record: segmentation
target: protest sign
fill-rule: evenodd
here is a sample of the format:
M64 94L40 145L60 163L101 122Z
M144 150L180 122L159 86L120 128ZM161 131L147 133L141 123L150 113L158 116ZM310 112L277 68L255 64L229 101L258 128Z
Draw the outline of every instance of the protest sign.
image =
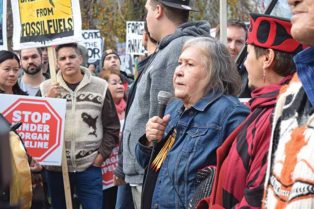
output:
M61 155L63 143L64 122L66 107L66 102L64 99L46 98L11 95L0 94L0 100L1 102L0 111L9 122L13 124L21 122L22 124L17 130L23 141L27 151L35 160L43 165L61 165Z
M114 171L118 165L118 156L119 146L115 146L110 156L106 159L102 165L103 186L103 190L106 189L110 188L114 186L113 181L113 177Z
M79 0L51 0L47 1L37 0L11 0L14 26L13 35L13 48L17 50L19 49L26 48L49 46L79 41L81 36L81 15L80 11Z
M94 63L100 60L101 60L102 56L103 46L103 38L102 38L99 30L83 30L82 33L82 39L81 44L85 46L88 51L88 63Z
M6 15L7 7L7 1L5 0L1 1L0 2L0 50L7 50L7 35L6 30L7 32L6 25L6 21L7 13Z
M134 55L128 54L126 54L126 42L122 42L124 43L117 43L116 46L118 55L119 53L121 63L120 67L121 71L123 71L127 74L129 75L134 74L133 65L133 63Z
M120 56L121 64L121 71L124 71L126 74L131 75L129 74L134 74L133 69L133 56L129 54L124 54L126 55L122 55Z
M144 29L144 22L142 21L127 21L126 24L126 52L127 54L136 55L143 55L145 51L145 50L142 44L142 37Z

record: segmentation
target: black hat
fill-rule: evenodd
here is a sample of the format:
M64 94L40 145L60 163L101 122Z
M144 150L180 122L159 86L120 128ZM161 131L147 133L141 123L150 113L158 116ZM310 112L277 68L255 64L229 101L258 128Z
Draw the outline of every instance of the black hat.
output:
M189 0L159 0L157 1L165 5L166 6L173 8L179 9L182 10L192 11L196 11L196 10L189 6Z
M119 60L121 64L121 60L120 57L116 51L112 49L109 49L105 50L105 51L103 55L102 61L102 65L106 57L107 56L111 54L113 54L118 55L116 56L120 59Z

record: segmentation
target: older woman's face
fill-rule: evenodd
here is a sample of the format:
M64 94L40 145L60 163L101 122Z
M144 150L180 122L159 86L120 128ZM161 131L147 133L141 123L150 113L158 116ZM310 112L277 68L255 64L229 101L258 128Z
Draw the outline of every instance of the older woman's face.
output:
M16 84L18 77L19 67L19 63L14 59L8 59L1 63L0 64L0 88L5 91L9 89L10 90L12 90L12 87Z
M119 76L115 74L110 74L108 80L110 93L111 93L114 100L116 102L120 101L124 96L124 92L125 92L123 84Z
M175 71L173 79L174 91L176 97L182 99L184 103L185 107L190 107L202 98L205 93L206 88L208 84L208 74L205 68L204 62L201 61L205 59L205 56L201 54L198 48L192 46L185 49L182 53L179 58L179 64Z

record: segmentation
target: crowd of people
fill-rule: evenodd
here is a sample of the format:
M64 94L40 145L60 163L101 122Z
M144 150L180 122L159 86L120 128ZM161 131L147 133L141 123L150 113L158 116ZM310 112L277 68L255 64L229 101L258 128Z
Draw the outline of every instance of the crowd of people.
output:
M112 49L106 49L101 62L102 70L97 74L95 63L87 63L84 48L76 43L63 44L56 47L56 62L58 70L56 80L50 79L47 48L22 49L17 53L9 51L0 51L0 93L58 98L66 99L66 113L64 138L72 196L77 205L73 208L94 209L196 209L219 209L262 208L269 209L282 208L307 209L314 208L314 175L312 154L314 150L313 108L314 102L313 64L314 26L314 2L310 0L288 0L293 15L291 20L273 16L251 13L249 29L239 20L229 20L227 26L227 45L219 41L220 31L216 29L216 38L210 36L210 27L207 21L188 22L190 12L195 11L186 0L147 0L145 5L146 15L145 30L143 34L143 44L147 52L138 64L138 73L134 81L123 72L119 55ZM61 166L42 166L30 159L33 182L32 209L66 209L66 203ZM118 161L112 178L115 186L102 190L102 163L118 148ZM163 116L160 112L158 95L162 90L172 94ZM247 58L239 69L234 61L247 43ZM0 195L0 199L9 200L9 193ZM249 102L239 102L242 97L250 97Z

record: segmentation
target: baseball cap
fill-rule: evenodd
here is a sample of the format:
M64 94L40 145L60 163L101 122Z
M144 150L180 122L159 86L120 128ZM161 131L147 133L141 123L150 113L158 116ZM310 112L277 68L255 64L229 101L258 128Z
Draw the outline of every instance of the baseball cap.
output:
M193 11L197 11L197 10L191 7L190 8L189 2L191 1L187 0L159 0L157 1L165 5L166 6L173 8L179 9L182 10Z

